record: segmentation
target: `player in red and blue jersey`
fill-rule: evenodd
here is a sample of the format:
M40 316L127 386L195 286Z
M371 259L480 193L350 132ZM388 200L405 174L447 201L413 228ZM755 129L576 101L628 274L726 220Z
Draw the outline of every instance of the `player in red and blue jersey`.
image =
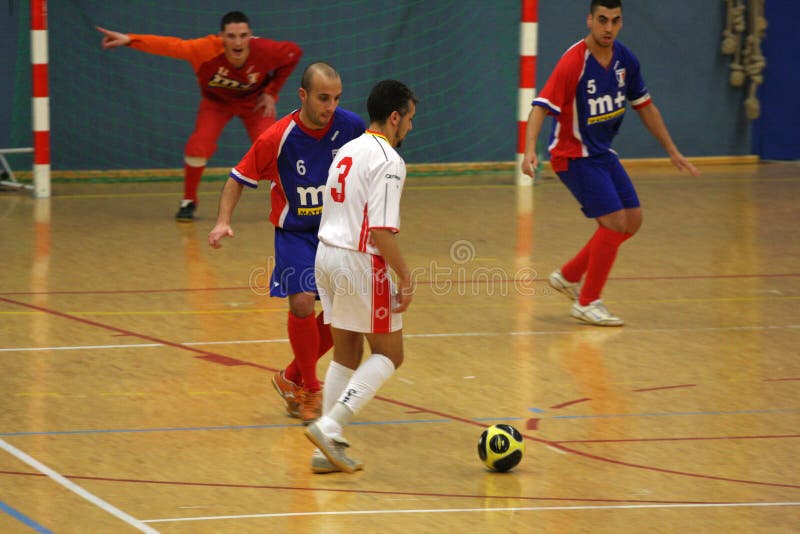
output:
M315 303L317 292L314 268L324 193L329 168L338 149L351 140L360 136L366 129L364 122L357 114L338 107L343 85L338 73L327 63L318 62L308 66L303 74L299 92L301 107L272 125L261 134L240 162L233 169L222 191L217 222L209 234L209 245L219 249L221 238L234 235L231 226L232 214L245 186L255 188L261 180L270 182L271 211L269 218L275 228L275 263L270 282L270 295L276 297L289 297L288 333L294 356L290 366L273 376L273 384L284 400L288 413L308 424L319 416L321 404L321 388L316 372L316 362L332 345L330 327L324 324L323 315L315 316Z
M194 130L187 143L184 152L184 196L175 219L183 222L192 221L197 204L199 183L208 160L216 152L218 139L227 123L235 116L240 118L252 142L275 121L275 104L280 90L302 56L302 51L297 44L287 41L277 41L253 36L245 13L234 11L225 14L221 20L219 34L188 40L166 36L121 33L97 27L104 36L102 42L103 48L109 49L125 46L145 52L184 60L190 63L195 72L202 96Z
M579 253L549 277L550 285L574 301L570 315L587 323L600 326L621 326L623 321L608 311L599 299L621 244L637 232L642 222L642 210L634 187L611 144L621 125L629 103L638 113L645 126L664 148L677 168L696 177L700 173L679 151L670 136L660 113L649 95L638 60L630 50L615 40L622 26L622 5L620 0L592 0L587 21L589 34L565 52L541 92L533 101L527 124L525 154L521 164L523 173L532 176L537 165L536 142L546 114L555 117L549 148L552 168L578 201L586 217L596 218L598 229Z

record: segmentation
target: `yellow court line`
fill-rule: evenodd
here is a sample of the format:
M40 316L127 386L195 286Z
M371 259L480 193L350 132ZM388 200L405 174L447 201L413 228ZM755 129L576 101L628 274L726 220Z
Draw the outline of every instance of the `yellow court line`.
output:
M181 310L177 311L157 310L135 311L68 311L63 313L75 316L151 316L162 315L213 315L236 314L265 313L285 313L285 308L218 310ZM635 300L627 299L603 300L607 303L618 304L689 304L721 302L767 302L800 300L800 296L790 296L748 297L733 297L691 298L657 299L641 299ZM439 309L465 306L463 302L443 303L435 303L427 304L415 302L412 309ZM534 299L538 306L557 306L562 307L566 304L562 298L550 300L548 296L532 295L528 298ZM509 292L505 295L496 295L472 294L468 292L461 294L457 291L451 291L459 297L490 298L499 297L506 298L515 296L513 292ZM487 303L477 306L473 302L469 303L471 307L484 309L499 308L514 308L514 304L509 305L505 300L498 304ZM0 316L21 316L43 314L48 313L44 311L0 311ZM444 297L450 295L438 295Z
M666 304L675 303L732 302L776 301L788 301L799 300L800 296L770 297L743 297L684 298L664 299L641 299L635 300L629 299L603 300L604 303L625 304L635 304L658 303ZM539 305L554 305L563 306L565 303L563 297L556 300L546 302L538 300L547 297L540 295L531 295L530 298L535 300ZM463 297L499 297L506 298L515 296L512 291L505 295L462 294L456 296ZM414 308L464 306L463 302L443 305L417 304L416 302L411 306ZM490 307L508 307L508 303L499 303ZM472 302L469 306L473 306Z
M175 196L175 192L154 193L135 193L115 193L101 194L97 193L79 194L55 194L52 198L63 199L100 199L117 198L122 199L126 198L147 197L171 197ZM444 184L427 186L417 185L405 185L404 190L461 190L484 189L511 189L517 187L513 184L510 183L506 184L483 184L461 185L448 185ZM220 192L200 192L199 196L211 196L218 197Z
M61 313L74 316L117 316L140 315L196 315L229 314L264 313L280 312L285 313L286 308L276 308L272 309L249 309L227 310L181 310L177 311L157 310L135 311L66 311ZM0 315L32 315L47 314L47 311L0 311Z
M640 186L651 185L696 185L700 186L710 184L739 184L750 183L754 184L775 183L787 183L800 181L800 176L779 178L739 177L720 177L714 178L703 176L696 178L689 177L667 178L651 178L636 176L635 169L632 173L636 184ZM456 190L514 189L520 187L512 183L484 184L443 184L415 185L414 181L418 179L412 177L406 182L405 190L418 191L437 190L441 191ZM175 195L174 191L153 193L140 192L99 194L101 193L73 194L55 194L53 198L62 199L87 199L157 197L171 197ZM539 188L544 187L561 186L560 182L553 176L547 176L544 180L536 182L535 187ZM203 197L219 197L219 192L211 191L198 193ZM423 178L427 181L431 178Z
M71 194L63 195L55 193L52 198L61 199L92 199L115 198L153 197L158 197L175 196L175 192L153 193L143 193L128 193L106 194L91 193L87 194ZM209 195L212 193L199 193L199 195ZM214 193L218 195L220 193Z
M750 183L754 184L795 182L800 181L800 176L796 177L776 178L741 177L723 178L706 178L702 176L695 178L686 178L682 177L673 179L667 178L659 178L651 179L639 177L638 179L635 175L632 178L637 186L650 184L661 185L665 184L669 185L673 184L680 185L690 184L695 185L703 185L712 183L716 184L721 183Z
M101 391L97 392L93 391L89 393L77 393L73 392L65 393L53 391L22 391L10 394L15 397L38 398L54 397L59 398L78 398L103 397L118 397L122 398L127 397L152 397L152 392L131 391L123 392L107 392ZM225 390L217 390L197 391L191 390L189 391L176 392L172 391L171 395L181 394L193 397L214 396L229 396L234 395L241 396L245 393Z

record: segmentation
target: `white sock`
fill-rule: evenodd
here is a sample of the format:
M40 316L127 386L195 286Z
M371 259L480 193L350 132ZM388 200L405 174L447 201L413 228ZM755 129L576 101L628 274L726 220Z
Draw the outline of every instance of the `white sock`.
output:
M328 367L324 381L322 408L322 413L327 414L329 413L344 390L353 374L354 370L344 366L332 360Z
M318 421L319 428L326 434L333 437L341 437L344 425L348 424L352 417L362 409L374 396L379 389L394 372L395 368L391 360L384 355L374 354L354 372L337 400L333 402L333 406L324 410L323 415ZM325 389L328 389L328 377L326 373ZM323 402L325 402L326 394L324 391L323 396Z
M374 397L377 392L396 370L392 361L384 355L378 354L373 354L355 371L338 400L330 412L330 416L340 416L334 418L341 424L345 424L349 418L338 409L340 404L350 412L350 417L356 414Z
M335 438L341 437L343 430L342 424L335 420L329 415L324 415L318 419L316 423L319 427L322 432L328 436Z

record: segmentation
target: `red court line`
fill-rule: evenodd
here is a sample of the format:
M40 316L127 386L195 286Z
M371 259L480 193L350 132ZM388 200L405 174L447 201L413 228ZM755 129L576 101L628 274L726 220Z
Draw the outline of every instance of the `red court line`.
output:
M79 322L88 325L107 330L123 335L137 338L159 344L192 352L196 354L198 358L229 366L239 365L244 366L249 366L266 370L272 372L276 372L279 370L273 368L237 359L174 342L101 323L80 317L35 305L17 301L8 298L0 297L0 301L28 308L59 317Z
M310 491L397 496L436 497L451 498L520 500L525 501L590 502L617 503L681 504L737 504L730 501L689 501L589 498L508 496L500 495L472 494L458 494L427 492L416 492L360 489L330 488L249 484L202 482L136 479L74 475L61 475L72 480L81 480L107 482L205 487L248 489L259 489L283 491ZM0 474L20 476L28 476L41 477L46 475L36 472L0 471Z
M0 295L13 296L38 295L105 295L128 294L153 294L164 293L187 292L218 291L245 290L253 289L248 286L242 286L240 287L193 288L152 289L128 290L101 290L81 291L73 290L51 291L0 292Z
M789 377L785 378L769 379L764 379L765 382L770 382L791 381L800 381L800 377Z
M590 398L579 398L581 399L576 399L552 406L551 405L550 409L558 409L584 402L587 402L593 400Z
M0 301L32 309L85 324L120 333L124 333L142 339L199 354L204 359L215 362L221 361L236 362L235 365L243 365L274 372L278 370L269 367L251 363L187 346L89 320L54 310L1 297ZM732 482L762 486L781 487L800 489L800 485L755 481L672 470L617 460L588 453L568 447L557 442L523 434L526 439L542 443L559 450L586 458L616 465L674 475L728 482ZM479 422L391 399L376 396L375 398L392 404L457 421L484 428L486 425ZM579 401L572 401L566 404L572 404Z
M559 440L555 443L564 444L585 444L600 443L649 442L684 441L718 441L737 440L760 439L787 439L800 438L800 434L789 434L787 435L766 435L744 436L729 436L707 437L673 437L651 438L634 438L612 439L563 440Z
M617 465L652 471L660 473L724 482L732 482L752 485L789 488L794 489L800 489L800 484L796 484L765 482L710 475L685 471L681 471L627 462L599 456L574 449L554 442L549 442L550 446L557 448L566 452L579 455L583 457Z
M687 388L696 387L696 384L685 384L681 385L663 386L657 387L637 389L631 390L634 392L648 392L653 391L670 389Z
M148 294L213 291L253 290L248 286L240 286L238 287L178 288L164 289L116 290L60 291L30 291L0 292L0 295L11 296L40 295L97 295ZM609 280L628 281L688 280L708 279L713 280L717 279L782 278L789 278L800 277L800 273L764 273L762 274L703 275L648 276L634 277L610 277ZM520 282L529 283L547 283L547 279L506 279L502 280L494 279L479 279L477 280L439 280L435 281L415 280L416 285L447 284L455 286L472 285L484 285L498 283Z

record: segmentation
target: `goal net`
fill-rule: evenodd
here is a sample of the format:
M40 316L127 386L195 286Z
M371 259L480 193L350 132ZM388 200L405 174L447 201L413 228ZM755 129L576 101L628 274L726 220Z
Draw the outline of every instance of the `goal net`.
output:
M403 155L409 163L505 162L514 160L519 36L519 2L429 1L344 0L337 2L311 0L306 2L242 1L234 6L248 15L255 35L298 43L305 52L300 64L281 91L277 115L284 115L299 106L297 90L302 69L310 62L321 60L331 63L342 75L344 93L340 105L366 118L365 99L373 84L383 78L396 78L408 84L420 97L414 132L404 144ZM200 93L191 66L187 62L128 49L102 50L95 24L117 31L195 38L219 31L219 20L228 8L213 2L192 0L108 2L104 0L49 2L50 121L52 166L54 170L172 169L181 168L183 149L194 123ZM30 146L30 64L27 47L18 46L11 142ZM208 166L224 168L236 163L250 145L244 129L235 118L221 135L218 150ZM28 21L20 15L20 39L25 39Z

